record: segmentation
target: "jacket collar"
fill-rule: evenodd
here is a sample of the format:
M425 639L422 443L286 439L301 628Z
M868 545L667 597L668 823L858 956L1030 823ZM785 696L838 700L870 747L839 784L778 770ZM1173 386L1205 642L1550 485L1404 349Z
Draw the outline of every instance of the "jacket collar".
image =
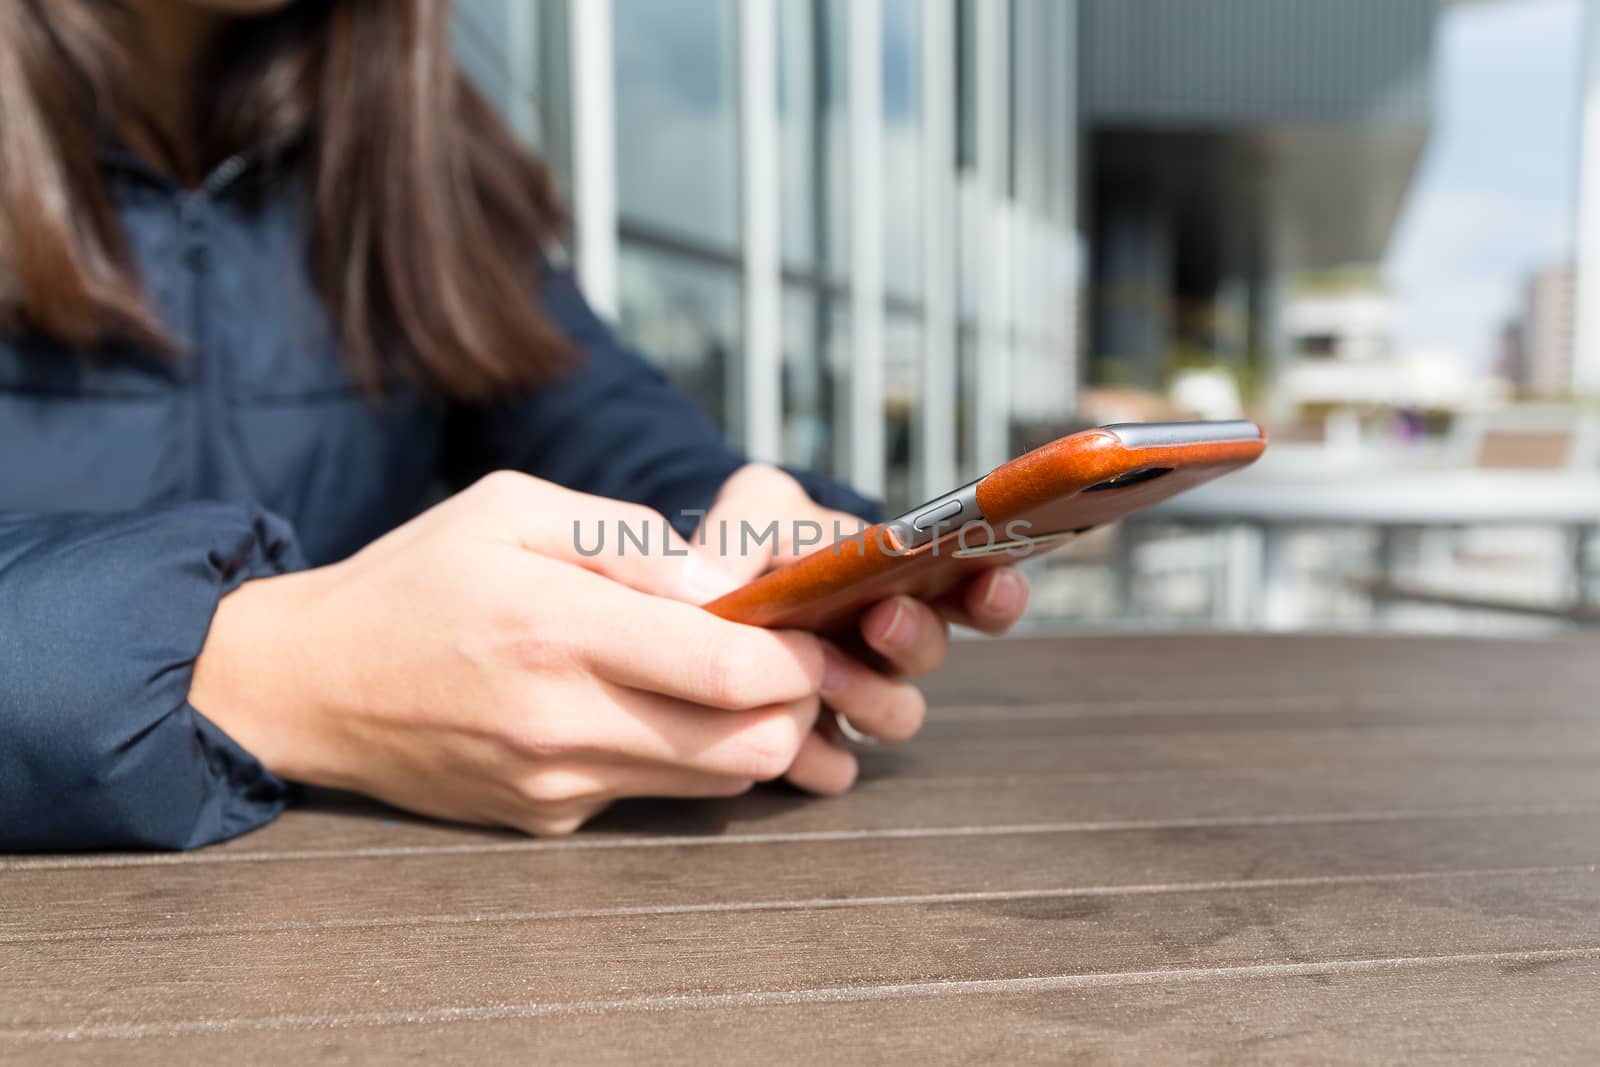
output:
M103 134L96 144L95 154L101 165L124 173L169 192L181 193L185 189L175 176L134 151L114 135ZM254 150L227 157L215 166L194 189L214 197L260 166L263 153Z

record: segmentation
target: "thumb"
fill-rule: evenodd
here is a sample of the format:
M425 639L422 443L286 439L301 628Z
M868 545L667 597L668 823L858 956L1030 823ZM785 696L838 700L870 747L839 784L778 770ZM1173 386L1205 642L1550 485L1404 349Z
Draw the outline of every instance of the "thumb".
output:
M497 524L510 521L512 537L525 550L581 567L644 593L699 604L713 600L740 586L747 578L712 554L689 544L659 513L647 507L582 493L531 477L507 476L496 478L486 491L487 503Z

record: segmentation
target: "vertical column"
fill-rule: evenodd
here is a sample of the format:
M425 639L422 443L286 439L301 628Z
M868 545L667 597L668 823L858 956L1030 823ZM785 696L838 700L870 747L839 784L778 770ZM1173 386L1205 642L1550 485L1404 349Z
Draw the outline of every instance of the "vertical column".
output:
M884 350L884 288L881 154L883 135L882 90L882 14L880 0L852 0L848 6L849 140L851 159L851 303L852 351L850 411L851 439L850 481L863 492L880 496L885 485Z
M1574 352L1571 386L1576 393L1600 394L1600 0L1584 0L1582 41L1581 118L1577 190L1577 229Z
M1055 122L1061 138L1059 168L1055 172L1055 181L1060 185L1063 246L1061 250L1064 290L1059 294L1065 305L1065 314L1060 318L1067 357L1070 361L1066 407L1069 412L1076 409L1085 356L1080 347L1083 332L1080 320L1086 271L1078 212L1080 189L1079 151L1080 123L1078 89L1079 0L1062 0L1060 15L1063 21L1062 63L1052 65L1059 71L1059 99L1061 110Z
M1056 347L1054 357L1063 361L1061 378L1064 391L1058 398L1064 414L1075 410L1082 369L1079 316L1082 284L1081 249L1077 218L1078 196L1077 149L1079 133L1077 82L1078 0L1047 0L1045 8L1051 19L1046 35L1045 64L1049 150L1045 196L1047 214L1051 220L1047 270L1048 286L1042 293L1047 305L1041 310L1041 323Z
M577 0L569 6L572 69L574 223L577 277L589 301L602 316L615 319L618 305L617 268L618 247L617 234L613 14L612 0Z
M925 405L921 426L922 434L923 484L931 495L956 485L956 380L957 338L955 244L955 139L957 110L955 59L955 10L952 0L922 0L922 97L923 101L922 178L922 207Z
M741 174L745 356L743 379L745 450L754 461L775 462L781 460L781 333L780 214L778 174L777 21L776 0L743 0L740 10L740 56Z
M971 251L981 259L977 320L979 356L976 379L976 457L980 472L992 469L1009 459L1007 424L1010 394L1011 348L1011 220L1008 208L1007 163L1009 136L1009 74L1010 0L976 0L975 49L979 246Z
M1009 143L1006 148L1011 170L1009 184L1014 193L1008 207L1011 224L1009 297L1006 302L1010 338L1008 390L1001 416L1006 460L1012 451L1010 428L1019 417L1036 419L1047 410L1052 367L1046 366L1042 358L1041 286L1046 268L1041 253L1050 225L1044 213L1044 189L1048 150L1043 121L1046 115L1045 82L1046 17L1038 0L1010 0L1009 61L1002 66L1010 83Z

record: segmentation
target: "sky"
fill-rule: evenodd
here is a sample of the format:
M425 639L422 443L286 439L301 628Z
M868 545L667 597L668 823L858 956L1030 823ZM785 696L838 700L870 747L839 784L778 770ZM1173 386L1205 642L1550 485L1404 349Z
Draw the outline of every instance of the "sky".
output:
M1575 226L1575 179L1579 109L1581 0L1491 0L1450 10L1442 17L1437 44L1435 118L1430 141L1382 266L1397 305L1396 342L1400 351L1453 348L1481 368L1489 367L1500 328L1519 305L1522 282L1535 267L1571 256Z

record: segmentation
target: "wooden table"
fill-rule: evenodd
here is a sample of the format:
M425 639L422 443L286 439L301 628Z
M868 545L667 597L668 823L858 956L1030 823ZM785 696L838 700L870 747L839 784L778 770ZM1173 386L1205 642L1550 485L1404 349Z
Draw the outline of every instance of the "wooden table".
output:
M1600 641L1577 638L1528 643L1386 638L1188 636L964 642L930 688L936 706L923 737L901 748L868 750L858 791L840 801L811 801L774 788L731 802L632 804L571 840L542 841L426 823L351 802L314 804L245 839L195 854L0 858L0 1063L657 1061L928 1062L1100 1059L1217 1062L1417 1058L1593 1062L1600 1060Z

